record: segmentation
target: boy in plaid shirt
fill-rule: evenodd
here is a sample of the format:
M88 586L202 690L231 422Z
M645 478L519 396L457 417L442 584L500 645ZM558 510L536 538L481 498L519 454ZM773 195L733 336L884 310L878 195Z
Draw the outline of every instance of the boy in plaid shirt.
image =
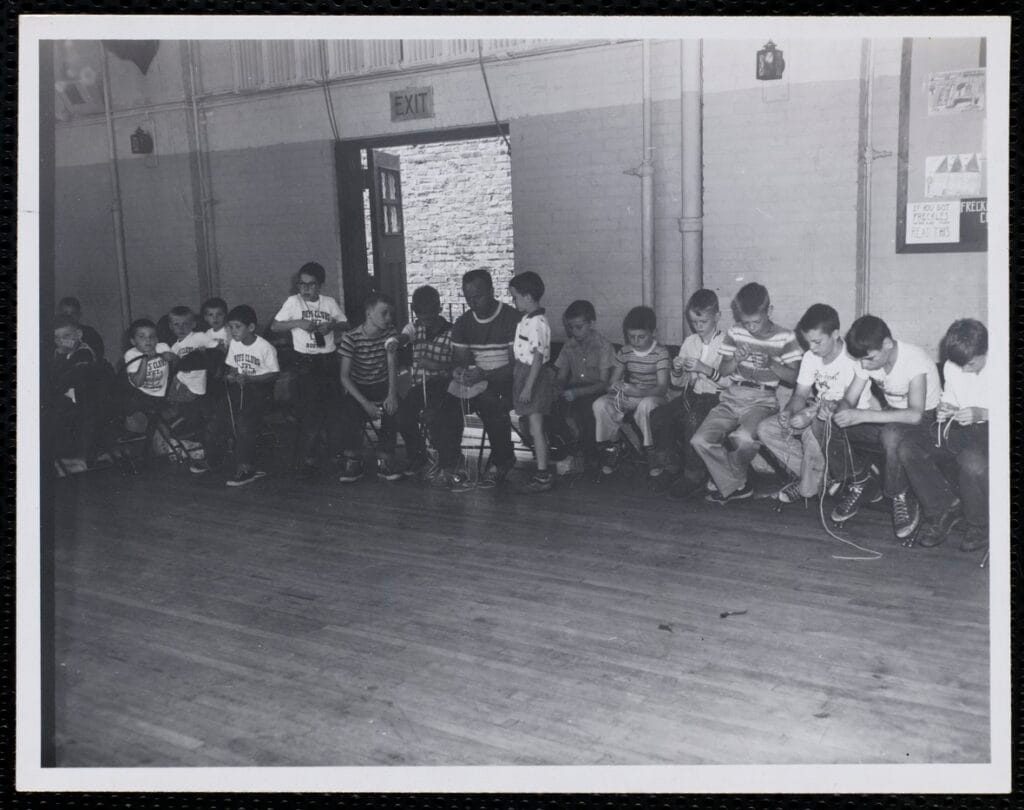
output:
M430 433L433 446L447 449L453 442L439 442L433 437L437 427L436 412L445 395L449 381L452 362L451 325L441 314L441 303L438 291L427 284L416 289L412 297L412 309L416 319L404 328L399 339L402 345L411 345L413 360L411 387L400 400L397 415L397 426L405 444L408 464L404 474L412 476L425 472L428 466L425 442L420 425L424 425ZM439 467L454 466L458 459L439 459ZM456 441L453 446L458 448L460 442Z

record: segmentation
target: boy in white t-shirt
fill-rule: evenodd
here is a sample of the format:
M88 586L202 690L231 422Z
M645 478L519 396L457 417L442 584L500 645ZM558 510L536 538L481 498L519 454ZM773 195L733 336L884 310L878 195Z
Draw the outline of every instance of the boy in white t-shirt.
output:
M163 406L167 393L172 364L178 359L167 344L158 341L156 324L147 319L137 319L130 326L128 332L131 345L124 355L124 367L131 387L126 406L126 413L155 410Z
M667 477L665 473L682 473L672 483L672 496L683 498L701 490L707 477L707 470L702 460L688 443L712 409L718 404L720 391L727 385L718 371L722 361L721 349L724 333L719 327L720 306L717 294L713 290L702 289L695 292L687 303L686 314L692 333L681 344L677 357L673 359L670 377L669 402L656 408L650 416L655 449L649 476L659 483Z
M545 366L550 358L550 326L540 302L545 290L542 279L535 272L527 271L513 277L508 286L517 310L524 314L517 326L513 343L513 401L517 416L526 417L528 421L536 463L536 473L519 488L524 493L537 493L551 490L554 484L554 476L548 468L548 444L544 429L544 417L550 412L554 397L554 388L551 370Z
M900 443L910 437L929 434L934 425L941 392L936 364L922 347L894 339L887 324L877 316L865 315L855 321L846 335L846 351L859 362L854 379L833 417L833 423L840 429L832 433L827 449L830 476L848 485L831 514L832 520L840 524L856 514L868 484L873 482L869 454L881 452L884 457L881 487L882 495L891 500L894 532L897 538L909 542L920 526L920 507L912 492L898 452ZM885 407L879 411L860 407L861 394L871 381L878 383L885 397Z
M961 319L950 326L943 340L944 353L948 357L943 367L945 385L937 411L937 422L934 432L927 436L918 435L900 444L899 454L911 484L921 503L924 519L918 541L921 546L929 547L941 544L953 528L962 520L967 524L960 546L963 551L974 551L988 545L988 427L992 370L987 364L988 333L983 323L973 319ZM946 478L938 465L944 460L955 462L956 486Z
M169 385L168 399L188 422L197 423L203 412L207 390L207 368L211 363L211 358L222 361L219 341L203 332L195 331L196 321L194 313L186 306L176 306L169 311L169 327L177 339L170 349L178 358L175 368L176 372ZM208 351L215 353L208 355Z
M797 325L797 331L808 348L801 360L794 393L779 414L767 417L758 426L757 437L796 478L774 495L782 503L790 503L817 496L823 483L824 467L823 447L825 427L855 377L858 363L847 354L839 331L840 325L838 313L829 304L813 304L804 314ZM864 387L858 407L870 407L870 388Z
M264 413L271 401L273 394L273 382L280 373L276 349L267 341L256 334L257 318L252 307L241 305L228 312L227 321L231 339L225 360L227 397L210 424L205 441L207 462L191 465L190 472L201 474L218 465L224 454L229 431L233 431L235 439L235 476L226 482L229 487L240 487L266 476L265 472L256 469L255 463L256 447Z
M340 373L335 344L335 331L344 323L344 314L335 299L320 292L325 280L325 269L317 262L308 262L299 269L296 282L299 293L286 299L270 326L273 332L290 331L296 358L298 435L302 474L306 477L315 476L319 468L320 435L326 431L329 457L334 457L339 452L342 438L340 419Z

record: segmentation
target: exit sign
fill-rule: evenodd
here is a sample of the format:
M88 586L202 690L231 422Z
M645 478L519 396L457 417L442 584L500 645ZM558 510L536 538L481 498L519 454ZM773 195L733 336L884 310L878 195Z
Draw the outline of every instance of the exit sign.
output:
M425 88L411 88L404 90L390 92L391 116L391 121L401 121L434 117L433 87Z

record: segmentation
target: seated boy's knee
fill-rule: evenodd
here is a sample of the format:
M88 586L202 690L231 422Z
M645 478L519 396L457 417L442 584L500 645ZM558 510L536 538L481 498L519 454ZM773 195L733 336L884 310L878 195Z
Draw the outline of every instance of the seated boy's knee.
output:
M751 434L749 430L743 426L733 431L730 435L730 437L737 446L748 446L757 444L757 438Z
M979 479L986 478L988 474L988 460L987 455L984 451L973 449L967 449L960 452L957 457L957 461L960 468L964 474L974 479Z
M900 424L891 423L885 425L880 434L880 442L883 448L888 451L897 452L904 437L905 432Z

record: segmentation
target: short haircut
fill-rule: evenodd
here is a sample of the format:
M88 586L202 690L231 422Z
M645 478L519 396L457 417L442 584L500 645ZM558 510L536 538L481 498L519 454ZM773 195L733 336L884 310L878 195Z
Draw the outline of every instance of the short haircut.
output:
M579 299L572 302L566 309L563 315L563 320L568 320L582 317L585 321L592 322L596 321L596 312L592 303L587 300Z
M872 315L864 315L854 321L845 337L847 353L856 360L862 358L870 352L880 350L885 339L892 339L892 334L887 324L881 319Z
M441 306L440 295L437 289L429 285L424 285L419 287L413 292L412 299L412 306L414 310L429 307L440 309Z
M462 278L462 286L472 283L482 283L489 289L493 291L493 281L489 269L485 267L481 267L469 271L464 274Z
M372 292L365 298L363 306L365 311L368 311L379 303L383 303L395 308L395 301L391 296L381 292Z
M797 324L797 331L802 334L817 329L830 334L840 329L840 323L837 311L829 305L821 303L816 303L809 307Z
M741 315L752 316L766 312L771 303L768 291L763 285L752 282L743 286L736 294L731 303L734 316L739 320Z
M68 307L72 307L77 311L81 312L81 303L76 297L68 296L61 299L58 305L58 308Z
M316 262L308 262L299 269L297 275L305 274L314 277L318 285L323 285L326 277L325 270L322 265Z
M71 317L67 315L57 315L53 322L53 330L55 331L69 327L81 330L80 325Z
M227 315L226 320L229 321L239 322L247 326L256 326L258 322L256 312L251 306L245 305L240 305L233 308Z
M958 366L963 366L977 356L987 355L988 345L988 334L986 326L980 321L973 319L959 319L949 327L943 340L943 348L948 359Z
M196 317L188 306L180 305L174 307L170 310L169 315L175 317Z
M720 312L720 308L718 296L714 291L707 289L700 289L693 294L688 301L686 307L686 312L694 312L699 314L703 314L709 312Z
M129 337L134 337L139 330L143 328L151 328L155 331L157 329L156 325L152 320L143 318L144 319L137 319L132 322L129 327L128 332Z
M509 281L509 287L515 290L522 295L529 295L535 302L539 302L543 296L545 291L545 286L540 276L536 273L532 271L526 271L516 275Z
M656 314L652 308L644 306L637 306L630 310L625 317L623 321L623 332L624 334L631 330L645 330L651 332L656 331Z
M220 309L227 314L228 310L228 307L226 302L221 298L215 296L204 301L201 307L201 312L205 313L206 309Z

